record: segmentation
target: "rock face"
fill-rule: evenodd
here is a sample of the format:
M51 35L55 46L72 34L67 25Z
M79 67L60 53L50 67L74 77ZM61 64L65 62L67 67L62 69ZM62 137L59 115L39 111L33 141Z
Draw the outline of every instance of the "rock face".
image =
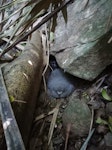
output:
M106 145L107 147L108 145L108 148L112 149L112 133L110 132L108 132L104 137L104 138Z
M55 31L55 40L52 46L51 47L51 53L55 56L60 67L64 69L67 73L68 72L73 75L87 80L92 80L96 78L102 71L106 66L112 63L112 42L108 42L111 37L112 33L112 21L111 17L112 9L112 0L92 0L87 2L86 0L77 0L72 3L73 4L68 5L67 10L68 19L66 24L64 18L61 13L59 15L57 21L57 25Z
M69 124L71 124L70 135L70 136L74 136L76 137L80 136L82 137L88 134L89 132L90 125L91 119L91 114L90 110L87 105L84 101L84 99L80 99L77 94L73 93L73 94L70 98L69 104L68 105L63 115L63 125L65 128L66 129Z

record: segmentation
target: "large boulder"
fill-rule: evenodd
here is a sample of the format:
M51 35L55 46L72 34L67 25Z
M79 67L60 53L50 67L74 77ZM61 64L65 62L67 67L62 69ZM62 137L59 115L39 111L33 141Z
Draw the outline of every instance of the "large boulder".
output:
M67 73L68 72L73 75L87 80L92 80L96 78L102 71L108 65L112 63L112 42L109 42L110 37L111 39L112 33L112 21L111 17L112 9L112 0L93 0L89 1L81 0L77 0L67 6L67 22L66 24L63 16L60 12L57 21L57 25L55 29L55 40L51 47L51 49L50 53L54 55L55 56L60 67L64 69Z
M82 95L81 98L77 92L75 94L75 92L68 98L69 100L69 102L63 114L63 117L62 117L64 129L66 130L68 125L70 124L71 125L70 132L70 136L76 137L80 137L80 136L82 137L88 134L89 132L91 121L91 112L88 106L85 101L87 101Z

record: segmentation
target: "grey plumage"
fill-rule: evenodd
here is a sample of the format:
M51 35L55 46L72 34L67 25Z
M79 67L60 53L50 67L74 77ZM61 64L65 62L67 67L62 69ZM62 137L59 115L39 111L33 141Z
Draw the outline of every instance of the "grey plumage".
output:
M75 88L73 83L69 76L65 73L59 68L58 69L54 69L51 73L48 79L47 83L47 87L48 91L47 89L48 95L49 95L56 98L64 98L68 96L73 92Z

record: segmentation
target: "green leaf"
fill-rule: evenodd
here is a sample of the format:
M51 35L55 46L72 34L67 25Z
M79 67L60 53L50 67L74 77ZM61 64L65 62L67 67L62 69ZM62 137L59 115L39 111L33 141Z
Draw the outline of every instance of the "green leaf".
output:
M108 122L102 119L100 118L102 117L98 117L96 121L96 123L104 125L108 125Z
M16 99L12 96L9 96L10 100L10 102L14 102L15 100Z
M110 97L105 89L102 90L102 95L104 99L108 101L112 101L112 98Z
M112 116L109 116L108 121L108 125L111 132L112 132Z

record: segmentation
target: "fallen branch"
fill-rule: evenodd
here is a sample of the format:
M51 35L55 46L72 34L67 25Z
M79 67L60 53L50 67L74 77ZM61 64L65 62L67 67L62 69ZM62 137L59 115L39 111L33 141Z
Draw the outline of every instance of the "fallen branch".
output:
M22 139L17 123L12 109L8 96L4 81L1 68L0 69L0 113L2 121L4 131L5 135L6 142L7 146L7 150L25 150L25 149Z

